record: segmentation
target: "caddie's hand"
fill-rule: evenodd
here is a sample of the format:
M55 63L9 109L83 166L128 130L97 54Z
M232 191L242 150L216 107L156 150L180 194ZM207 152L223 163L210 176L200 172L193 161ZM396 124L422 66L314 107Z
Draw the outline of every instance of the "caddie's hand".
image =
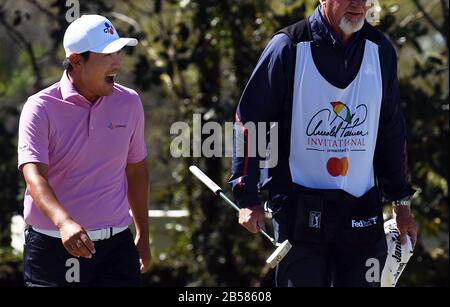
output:
M71 219L68 219L59 226L59 230L61 237L62 242L67 251L73 256L78 257L92 258L92 256L95 252L94 244L89 237L85 230L81 226Z
M408 234L410 235L413 248L415 247L417 239L418 230L418 226L413 217L410 210L409 206L394 206L393 211L397 226L400 236L400 241L402 245L406 243L406 235Z
M253 233L258 233L260 229L266 230L265 227L265 217L263 208L260 204L249 208L243 208L239 210L239 223L248 230Z
M139 258L140 264L140 269L141 273L145 273L148 270L151 263L151 254L149 240L148 236L136 236L135 239L135 243L140 259Z

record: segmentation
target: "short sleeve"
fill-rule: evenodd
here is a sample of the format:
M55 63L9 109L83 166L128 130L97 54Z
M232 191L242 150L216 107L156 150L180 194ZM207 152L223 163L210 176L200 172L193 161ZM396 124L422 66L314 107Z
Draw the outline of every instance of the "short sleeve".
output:
M19 170L22 170L24 164L32 162L40 162L48 165L49 161L49 132L50 128L49 123L48 116L42 103L37 102L31 99L29 99L25 104L20 115L18 139L18 166Z
M147 147L145 141L144 133L145 127L145 116L143 106L141 100L137 96L137 105L134 117L135 123L134 130L131 137L129 149L128 154L127 163L136 163L141 161L145 159L147 155Z

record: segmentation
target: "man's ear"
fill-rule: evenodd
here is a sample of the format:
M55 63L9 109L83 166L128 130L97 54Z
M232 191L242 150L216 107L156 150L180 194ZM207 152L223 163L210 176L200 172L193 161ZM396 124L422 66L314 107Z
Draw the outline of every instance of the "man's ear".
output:
M80 60L81 62L80 56L77 54L71 54L69 57L70 64L74 67L78 66L79 64L80 66Z

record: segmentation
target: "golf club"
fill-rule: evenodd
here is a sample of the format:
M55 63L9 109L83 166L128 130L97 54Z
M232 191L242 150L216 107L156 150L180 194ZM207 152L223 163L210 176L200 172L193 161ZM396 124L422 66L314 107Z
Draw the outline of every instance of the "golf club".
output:
M284 256L288 253L292 246L288 240L281 243L279 243L262 229L259 229L259 232L265 236L273 245L277 247L275 251L270 255L266 261L272 269L284 258ZM220 187L214 182L196 166L193 165L188 168L196 177L212 191L217 195L221 197L223 200L237 211L239 212L240 208L225 195Z

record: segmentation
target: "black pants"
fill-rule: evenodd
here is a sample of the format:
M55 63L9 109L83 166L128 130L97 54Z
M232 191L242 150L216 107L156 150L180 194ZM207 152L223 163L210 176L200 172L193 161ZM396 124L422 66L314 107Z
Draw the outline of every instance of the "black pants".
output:
M384 235L378 236L373 236L373 240L365 242L361 240L355 240L360 237L351 237L348 232L336 232L336 238L323 240L312 240L315 230L307 231L303 234L303 241L296 240L292 233L292 229L287 225L295 225L299 218L298 214L293 213L290 206L306 206L292 201L274 215L273 221L275 237L279 243L287 239L292 243L292 248L276 268L276 279L275 283L277 287L379 287L382 270L384 266L387 254L387 243ZM313 206L319 203L322 199L312 199Z
M94 242L96 252L91 259L81 257L77 258L69 254L63 246L61 239L47 236L37 232L30 228L25 231L24 262L24 278L25 286L32 287L86 287L90 286L99 287L127 287L140 286L141 282L139 258L137 250L134 244L132 232L128 229L108 239Z
M380 282L381 274L386 258L386 242L384 238L374 246L364 246L360 247L350 246L343 246L307 243L294 244L292 248L289 252L276 268L276 287L283 287L380 287Z

